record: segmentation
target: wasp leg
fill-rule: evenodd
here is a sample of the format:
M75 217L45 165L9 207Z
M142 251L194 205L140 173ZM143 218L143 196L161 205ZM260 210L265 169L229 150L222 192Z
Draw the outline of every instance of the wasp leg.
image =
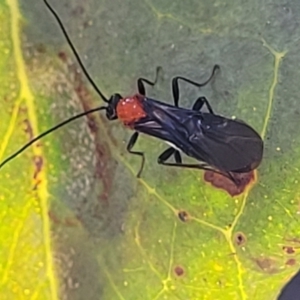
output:
M211 171L219 174L231 180L234 184L239 185L239 182L228 172L222 172L215 169L211 167L207 164L206 163L192 164L188 164L182 163L181 156L179 151L171 147L167 149L158 157L157 163L160 164L167 166L176 167L187 168L194 169L198 169L207 171ZM173 155L174 155L175 161L175 163L168 163L167 160Z
M201 83L195 82L191 80L184 77L174 77L172 81L172 88L174 103L175 106L178 107L180 93L179 92L179 85L178 81L181 80L191 84L198 87L202 87L206 85L211 81L214 76L216 72L216 71L220 69L219 65L215 65L213 68L213 70L210 76L205 82Z
M181 164L182 162L181 155L179 151L172 147L170 147L164 151L158 158L158 163L160 164L164 164L164 162L168 160L172 155L174 155L175 161L177 164Z
M162 67L157 67L156 70L155 80L154 81L150 81L150 80L144 78L140 78L137 80L137 84L139 93L140 94L144 96L146 95L145 87L145 83L151 86L154 86L157 82L159 73L162 69Z
M177 150L176 150L174 154L175 160L176 163L181 164L182 162L182 160L180 152Z
M163 164L163 162L165 162L167 160L175 153L176 149L175 149L171 147L167 149L158 157L157 163L158 161L158 164Z
M213 169L208 165L204 163L196 164L186 164L182 163L181 156L179 151L171 147L167 149L158 157L157 161L159 165L160 164L168 166L180 167L187 168L199 169L212 170L213 172ZM175 163L168 163L167 161L173 154L175 158Z
M214 114L213 110L211 106L206 98L207 97L199 97L195 102L192 108L192 110L199 111L201 110L204 104L205 104L208 110L211 114Z
M127 147L127 151L131 154L141 156L142 160L140 168L137 174L138 179L140 177L144 166L145 159L144 152L132 151L132 149L136 142L139 134L138 132L135 132L131 137L128 143Z

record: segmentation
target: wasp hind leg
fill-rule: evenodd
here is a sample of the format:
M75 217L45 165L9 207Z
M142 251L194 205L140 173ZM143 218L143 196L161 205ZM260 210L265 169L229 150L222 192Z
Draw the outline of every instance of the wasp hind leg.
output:
M165 165L167 160L173 155L174 155L175 160L176 164L179 164L179 166L182 162L181 156L179 151L173 148L174 147L170 147L164 151L158 158L157 160L158 164L162 164Z
M132 149L134 146L137 140L139 133L137 132L135 132L131 137L128 143L127 147L127 151L131 154L140 156L142 159L141 165L139 170L136 176L138 177L136 178L140 178L142 172L144 167L145 159L144 153L139 151L132 151Z
M206 170L215 171L205 163L193 164L188 164L182 163L181 155L179 151L171 147L167 149L158 157L157 161L159 165L160 164L167 166L171 166L185 168L199 169ZM175 163L170 163L166 161L173 155L174 155L175 161Z
M215 169L205 163L193 164L188 164L182 163L182 160L181 155L179 151L171 147L167 149L158 157L157 161L159 165L160 164L167 166L184 168L197 169L207 171L211 171L219 174L231 180L234 184L238 186L239 182L228 172L222 172ZM172 155L174 155L175 161L175 163L170 163L166 161L171 158Z

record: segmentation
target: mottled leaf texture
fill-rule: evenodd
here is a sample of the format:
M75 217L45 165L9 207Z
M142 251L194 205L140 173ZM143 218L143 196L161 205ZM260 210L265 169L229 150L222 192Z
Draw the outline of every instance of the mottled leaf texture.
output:
M200 82L207 80L215 63L222 67L212 83L201 89L181 83L180 105L190 108L197 97L205 95L217 113L229 117L234 116L247 122L261 134L265 142L264 158L250 186L241 194L233 197L223 189L219 189L206 182L202 171L163 167L156 163L158 155L168 147L162 142L142 135L134 148L145 152L146 164L141 180L135 177L140 165L140 158L126 153L126 144L132 133L117 121L109 122L100 112L73 122L32 146L0 170L0 294L2 299L143 300L181 299L185 300L210 299L267 300L276 299L282 288L298 270L300 242L300 198L299 69L300 29L299 24L300 2L272 0L261 1L179 0L85 0L49 0L62 19L90 74L107 96L117 91L125 96L135 92L137 77L154 78L156 66L161 66L163 70L155 87L146 89L149 96L172 103L171 78L179 74ZM0 0L0 115L0 155L1 161L39 133L73 115L103 103L83 76L56 22L41 0Z

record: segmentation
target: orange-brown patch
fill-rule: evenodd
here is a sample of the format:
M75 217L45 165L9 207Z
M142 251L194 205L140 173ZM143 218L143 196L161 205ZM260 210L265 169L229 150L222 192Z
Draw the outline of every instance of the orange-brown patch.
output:
M235 196L242 194L250 183L254 181L255 177L254 175L254 171L253 171L246 173L231 173L231 174L237 182L237 184L235 183L230 179L218 173L211 171L205 171L204 176L204 180L207 182L211 183L214 187L222 189L227 191L232 197Z
M125 126L129 126L140 119L146 116L146 113L143 108L142 103L142 96L138 95L135 95L131 97L127 97L120 100L116 108L117 115L120 121L122 121Z

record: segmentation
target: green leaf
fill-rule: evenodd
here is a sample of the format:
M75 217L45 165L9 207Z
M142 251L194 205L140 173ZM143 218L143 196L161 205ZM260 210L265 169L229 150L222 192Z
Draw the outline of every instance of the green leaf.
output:
M103 114L94 114L70 124L32 146L0 170L0 283L0 299L274 299L282 287L296 271L299 258L299 187L300 149L298 97L298 71L299 33L298 18L300 7L299 3L272 1L225 2L219 1L128 1L54 1L50 2L61 17L89 72L107 96L116 92L125 96L135 92L137 77L153 79L156 66L162 66L163 73L156 87L146 89L150 96L172 104L170 84L172 77L179 75L201 82L208 78L214 64L220 64L221 70L214 82L201 90L182 84L180 104L188 108L199 95L206 95L217 114L243 119L261 133L265 142L264 159L256 174L256 180L241 195L233 197L223 189L217 189L203 179L203 172L163 167L156 163L157 156L167 147L162 142L146 136L140 138L134 148L145 152L147 162L141 179L135 178L141 161L126 152L126 143L132 133L118 122L108 122ZM1 115L0 132L0 158L1 162L33 137L61 121L79 112L103 104L83 76L55 21L42 1L22 0L20 10L17 0L0 1L0 86ZM186 213L185 222L177 216Z

